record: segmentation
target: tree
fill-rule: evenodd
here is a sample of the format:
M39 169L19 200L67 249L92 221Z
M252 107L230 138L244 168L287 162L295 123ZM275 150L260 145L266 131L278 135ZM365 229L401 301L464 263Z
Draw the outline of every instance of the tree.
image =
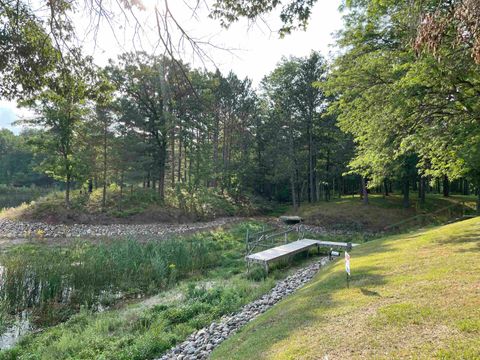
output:
M323 90L317 85L325 80L325 63L322 57L317 53L313 52L309 57L284 59L271 74L263 80L262 85L266 97L267 103L271 109L271 117L280 123L269 122L269 125L276 129L281 128L288 130L285 135L285 140L278 143L283 145L285 149L290 149L288 155L283 150L280 154L289 158L291 164L287 166L290 177L292 200L296 206L299 201L304 188L301 179L305 177L307 181L306 192L308 201L312 202L318 200L317 187L317 170L320 151L323 147L319 140L327 141L327 128L322 126L322 116L325 111L328 98L324 97ZM326 161L327 173L331 162ZM326 158L331 154L325 153ZM276 144L275 149L280 147Z
M473 63L468 59L457 56L450 47L442 47L441 62L429 53L419 57L410 45L411 39L417 34L411 25L415 17L426 9L390 3L380 4L373 2L351 2L345 30L340 34L339 43L346 50L335 62L327 87L336 100L332 109L338 116L340 125L343 130L353 135L357 145L356 157L350 164L352 169L368 177L370 186L376 186L387 178L396 178L404 182L405 205L409 205L407 183L418 176L412 173L411 157L419 160L415 162L419 178L447 178L453 180L461 178L468 169L467 159L462 158L456 148L470 136L462 130L478 118L478 105L473 99L478 90L478 76Z
M313 7L318 0L290 0L286 2L282 2L278 0L265 0L245 1L241 2L233 0L216 0L212 8L211 17L218 19L224 27L228 27L232 23L237 21L243 17L252 20L256 20L266 13L268 13L281 6L280 18L283 24L279 32L283 36L297 29L304 29L307 25Z
M36 156L30 144L33 138L37 137L40 131L34 130L24 131L18 135L13 134L10 130L2 129L0 132L0 184L12 185L17 186L22 186L34 184L39 185L47 185L51 183L47 177L39 173L34 170L42 159Z
M83 119L88 112L87 102L94 94L95 73L88 65L88 59L84 60L79 56L75 57L66 57L54 75L48 81L48 88L44 91L22 103L24 106L28 106L35 110L38 115L33 119L26 122L32 125L40 126L46 130L37 145L44 151L46 157L41 166L42 170L56 179L65 181L66 185L65 200L66 207L70 207L70 192L73 178L81 179L84 174L81 166L85 164L79 160L81 139L79 135Z
M41 90L48 76L60 59L60 52L55 48L51 38L45 29L40 18L35 14L30 5L22 1L2 0L0 4L0 81L0 98L14 99L29 96ZM49 23L52 34L67 30L65 22L60 21L55 23ZM52 8L56 8L61 1L51 2Z
M138 131L147 134L148 140L153 149L152 155L154 162L152 170L157 173L156 178L158 182L158 191L162 200L164 198L168 139L172 125L171 111L172 107L172 90L169 85L178 79L177 73L179 65L172 60L162 57L156 57L141 52L137 53L127 53L119 56L119 65L111 64L108 69L111 80L116 86L123 101L128 102L129 111L138 114L138 116L122 118Z

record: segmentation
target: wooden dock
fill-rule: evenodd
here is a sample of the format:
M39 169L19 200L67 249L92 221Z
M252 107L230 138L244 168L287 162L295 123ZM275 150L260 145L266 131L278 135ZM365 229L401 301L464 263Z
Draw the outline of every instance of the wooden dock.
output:
M257 253L251 254L246 256L247 266L251 263L262 263L268 273L269 262L281 259L285 257L291 256L297 253L309 250L310 248L315 247L318 249L321 247L325 247L337 249L347 249L350 245L353 247L359 244L351 244L344 242L339 242L323 241L311 239L302 239L290 243L268 249Z

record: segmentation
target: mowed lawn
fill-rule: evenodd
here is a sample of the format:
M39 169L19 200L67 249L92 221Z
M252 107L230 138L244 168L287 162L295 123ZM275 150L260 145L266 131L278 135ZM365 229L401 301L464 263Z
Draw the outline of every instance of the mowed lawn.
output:
M408 234L372 241L357 248L352 252L350 289L346 287L344 260L339 259L320 272L312 282L262 315L220 346L213 354L213 359L392 359L400 358L427 359L480 359L480 217L453 224Z

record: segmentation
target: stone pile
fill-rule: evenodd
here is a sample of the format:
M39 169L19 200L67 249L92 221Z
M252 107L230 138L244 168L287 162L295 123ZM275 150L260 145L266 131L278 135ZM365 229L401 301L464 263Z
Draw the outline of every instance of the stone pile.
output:
M239 312L229 316L224 316L219 322L215 322L191 335L184 341L163 355L159 360L168 360L172 359L181 360L200 360L208 358L213 349L247 323L270 308L283 298L297 290L313 278L320 268L328 262L328 258L323 258L318 261L294 273L283 280L278 282L272 290L260 298L244 306Z
M25 238L39 236L49 238L91 237L109 237L126 236L145 237L152 236L161 238L177 234L182 234L214 228L238 221L240 219L233 217L227 218L219 218L215 220L207 222L200 222L185 224L169 224L165 223L145 224L120 224L98 225L81 224L63 225L55 225L43 223L34 223L14 221L6 219L0 219L0 238Z

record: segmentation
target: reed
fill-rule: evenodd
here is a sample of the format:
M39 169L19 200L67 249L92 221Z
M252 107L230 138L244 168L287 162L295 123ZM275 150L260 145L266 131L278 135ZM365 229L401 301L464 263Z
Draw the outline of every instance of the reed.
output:
M0 255L2 270L0 274L0 301L3 301L8 312L15 313L28 309L38 312L47 307L65 307L77 310L81 305L91 309L104 302L112 302L116 298L144 295L164 290L192 273L201 272L216 264L218 256L214 256L219 249L212 237L198 236L189 240L175 239L143 243L130 239L119 240L111 243L103 243L96 245L79 241L67 247L46 247L39 245L20 246Z

